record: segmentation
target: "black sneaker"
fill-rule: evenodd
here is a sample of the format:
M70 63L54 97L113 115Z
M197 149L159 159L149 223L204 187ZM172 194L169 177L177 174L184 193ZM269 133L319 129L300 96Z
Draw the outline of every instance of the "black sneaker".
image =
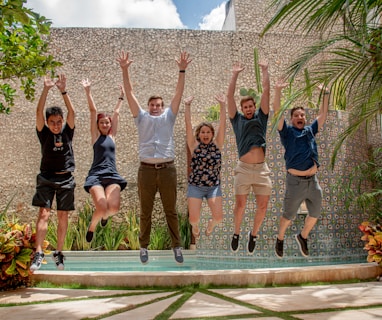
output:
M40 269L42 262L44 258L44 253L40 252L36 252L34 255L34 257L32 263L30 267L30 270L33 271Z
M251 231L249 231L248 234L247 251L251 256L254 252L255 247L256 245L256 241L258 237L251 234Z
M239 240L240 236L238 234L234 234L232 237L231 244L231 251L235 253L238 252L239 248Z
M61 251L55 251L53 254L53 261L55 262L57 270L64 270L64 263L65 257L62 253Z
M181 247L175 247L174 249L173 247L174 257L175 259L178 264L183 264L183 260L184 261L181 249Z
M145 248L140 248L140 260L142 264L147 264L148 262L149 257L148 256L148 250Z
M295 237L301 253L304 257L308 257L309 255L308 247L307 243L307 239L305 239L300 235L302 234L296 234Z
M101 219L100 223L102 227L105 227L106 226L108 222L108 218L106 219L101 218Z
M92 240L94 235L94 232L90 231L87 231L86 236L86 240L89 244Z
M283 259L283 245L284 241L277 238L276 240L275 251L276 256L281 259L282 257Z

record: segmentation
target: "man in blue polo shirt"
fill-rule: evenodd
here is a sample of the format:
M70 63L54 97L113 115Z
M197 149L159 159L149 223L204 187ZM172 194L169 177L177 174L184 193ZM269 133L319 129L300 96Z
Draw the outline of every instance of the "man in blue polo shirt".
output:
M287 125L282 115L278 123L278 129L282 143L285 149L285 159L287 172L284 202L284 212L280 219L279 231L275 247L275 253L278 258L283 258L283 243L286 230L295 217L302 202L305 201L308 211L308 215L305 220L304 226L301 233L294 235L301 253L305 258L309 255L307 239L310 232L316 223L320 214L322 198L322 190L316 175L319 166L317 147L315 136L324 125L327 115L329 99L329 90L320 84L319 88L323 94L322 103L318 115L311 125L306 125L306 119L304 107L295 107L291 109L291 125ZM277 81L275 88L274 107L275 115L280 109L281 91L287 84L281 81Z

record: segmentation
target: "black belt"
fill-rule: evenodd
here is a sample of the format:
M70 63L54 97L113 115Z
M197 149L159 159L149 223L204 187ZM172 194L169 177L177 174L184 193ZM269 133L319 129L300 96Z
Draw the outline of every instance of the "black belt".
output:
M288 172L288 174L294 177L300 178L301 179L305 179L305 180L313 178L315 175L314 173L314 175L306 176L302 176L294 175Z
M157 169L167 168L170 165L174 164L174 160L172 160L172 161L160 163L149 163L141 162L140 164L143 166L145 166Z

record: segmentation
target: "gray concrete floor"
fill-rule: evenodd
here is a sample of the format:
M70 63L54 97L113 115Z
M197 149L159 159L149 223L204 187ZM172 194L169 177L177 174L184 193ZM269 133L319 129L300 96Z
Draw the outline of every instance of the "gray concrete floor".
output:
M152 290L148 289L120 290L101 290L29 288L12 291L0 292L0 319L90 319L94 318L101 319L202 319L207 318L220 319L260 319L264 320L291 319L311 320L316 319L345 320L369 320L382 319L382 282L362 282L364 283L265 288L183 289Z

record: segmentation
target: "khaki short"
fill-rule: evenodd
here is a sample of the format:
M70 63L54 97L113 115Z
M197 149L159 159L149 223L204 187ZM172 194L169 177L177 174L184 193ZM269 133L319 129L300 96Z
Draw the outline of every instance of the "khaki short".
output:
M272 183L270 177L271 172L265 162L258 164L250 164L239 161L237 166L234 171L234 187L236 195L248 195L252 190L255 195L271 195Z

